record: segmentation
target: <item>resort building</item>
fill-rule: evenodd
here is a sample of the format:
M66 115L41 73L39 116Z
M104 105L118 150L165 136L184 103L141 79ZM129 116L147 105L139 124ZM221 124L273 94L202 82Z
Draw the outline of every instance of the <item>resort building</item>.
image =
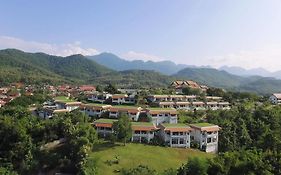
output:
M122 112L128 114L129 118L133 121L137 121L139 117L140 113L142 109L141 107L127 106L113 106L108 109L109 113L109 118L118 118L119 116Z
M219 126L207 123L199 123L195 124L190 124L190 126L193 130L191 132L191 141L193 141L199 144L200 149L206 151L206 152L210 152L217 153L218 151L218 133L221 128Z
M152 124L153 122L156 126L160 124L161 123L177 123L177 115L178 113L176 109L170 108L148 108L147 111L147 115L152 118Z
M277 105L277 104L281 104L281 93L274 93L276 94L272 94L269 99L271 103Z
M162 139L165 143L171 147L180 147L189 148L190 146L190 133L192 130L192 128L185 124L171 124L163 123L158 126L160 129L160 135Z
M81 112L82 112L89 116L94 117L101 117L102 113L106 111L110 108L111 108L111 105L97 104L82 104L80 107Z
M113 96L111 94L103 93L95 93L93 94L92 94L88 96L88 100L91 101L96 102L103 103L107 100Z
M132 122L132 136L131 141L133 142L148 143L153 139L155 135L155 131L156 131L159 129L152 124L154 123L146 122Z
M106 119L99 119L94 122L94 127L95 127L99 137L105 138L110 136L113 132L113 128L112 127L114 122L118 120Z

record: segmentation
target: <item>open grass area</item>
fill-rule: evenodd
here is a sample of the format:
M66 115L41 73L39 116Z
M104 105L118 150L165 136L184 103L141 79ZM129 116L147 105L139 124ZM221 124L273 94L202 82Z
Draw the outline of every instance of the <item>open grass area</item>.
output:
M58 96L54 98L56 101L69 102L74 102L76 101L68 98L69 97L63 96Z
M165 147L146 145L143 144L129 143L125 146L121 144L115 144L115 145L108 143L103 143L95 146L95 150L91 153L90 157L95 159L98 167L98 174L102 175L104 174L108 175L113 174L115 170L120 170L123 168L127 169L135 167L141 164L146 165L162 173L166 169L173 168L175 169L180 167L184 163L186 163L189 157L196 157L194 156L210 158L214 157L214 154L210 154L196 150L192 149L176 148ZM114 163L110 165L108 162L110 161L114 161L116 156L119 158L119 163L114 165Z

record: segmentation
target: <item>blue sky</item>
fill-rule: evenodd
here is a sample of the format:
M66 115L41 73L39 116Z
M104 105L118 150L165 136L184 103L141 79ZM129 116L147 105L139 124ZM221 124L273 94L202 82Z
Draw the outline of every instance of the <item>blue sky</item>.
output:
M101 1L87 0L50 0L46 1L34 0L11 0L0 2L0 49L12 47L32 52L40 51L63 56L77 53L88 54L97 54L103 52L111 52L129 60L135 59L154 60L171 60L178 63L201 65L210 65L216 67L224 65L239 66L246 68L262 67L272 71L281 69L281 1L277 0L179 0L172 1L168 0L143 0L139 1L125 0L105 0Z

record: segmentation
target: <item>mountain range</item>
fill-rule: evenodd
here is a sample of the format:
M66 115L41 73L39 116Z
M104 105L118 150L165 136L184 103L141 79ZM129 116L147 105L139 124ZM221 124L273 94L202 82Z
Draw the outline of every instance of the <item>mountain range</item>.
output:
M159 61L157 62L151 61L135 60L129 61L111 53L107 53L105 52L98 55L92 56L88 56L88 58L100 64L110 68L114 70L121 71L134 69L141 70L153 70L161 73L167 75L172 75L185 68L212 68L209 66L200 66L181 64L177 64L171 61ZM219 68L219 70L223 70L231 74L232 74L245 77L252 76L272 77L274 78L281 79L281 71L271 72L267 70L262 68L246 69L240 67L232 66L223 66Z
M224 88L230 90L257 92L258 93L267 94L275 92L280 92L281 88L281 80L259 76L240 76L232 74L226 71L207 67L199 68L194 66L178 65L171 62L161 62L127 61L109 53L104 53L96 56L86 57L82 55L74 55L66 57L53 56L43 53L28 53L14 49L0 50L0 85L8 84L12 82L41 83L52 83L56 84L71 83L80 84L84 83L99 84L104 85L108 83L113 83L119 86L136 88L143 87L166 87L174 80L178 79L193 80L212 87ZM166 72L166 75L160 72ZM167 75L168 73L173 75Z
M101 53L101 54L93 56L88 56L88 58L100 64L108 67L114 70L120 71L136 69L137 70L153 70L161 73L166 75L170 75L174 74L184 68L189 67L196 67L196 66L180 64L175 64L174 62L170 61L161 61L157 62L151 61L136 60L130 61L123 59L111 53Z

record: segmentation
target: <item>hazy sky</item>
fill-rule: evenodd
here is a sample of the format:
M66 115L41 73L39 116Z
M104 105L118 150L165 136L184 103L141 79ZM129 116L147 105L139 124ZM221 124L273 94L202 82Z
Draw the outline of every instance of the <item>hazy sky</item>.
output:
M0 48L16 48L33 52L40 51L57 55L68 55L78 53L92 55L104 52L111 52L127 59L162 60L171 60L178 63L201 65L210 65L216 67L224 65L251 68L262 67L272 71L281 69L281 0L172 0L141 0L137 1L131 0L104 0L100 1L88 0L48 0L44 1L36 0L9 0L0 2Z

